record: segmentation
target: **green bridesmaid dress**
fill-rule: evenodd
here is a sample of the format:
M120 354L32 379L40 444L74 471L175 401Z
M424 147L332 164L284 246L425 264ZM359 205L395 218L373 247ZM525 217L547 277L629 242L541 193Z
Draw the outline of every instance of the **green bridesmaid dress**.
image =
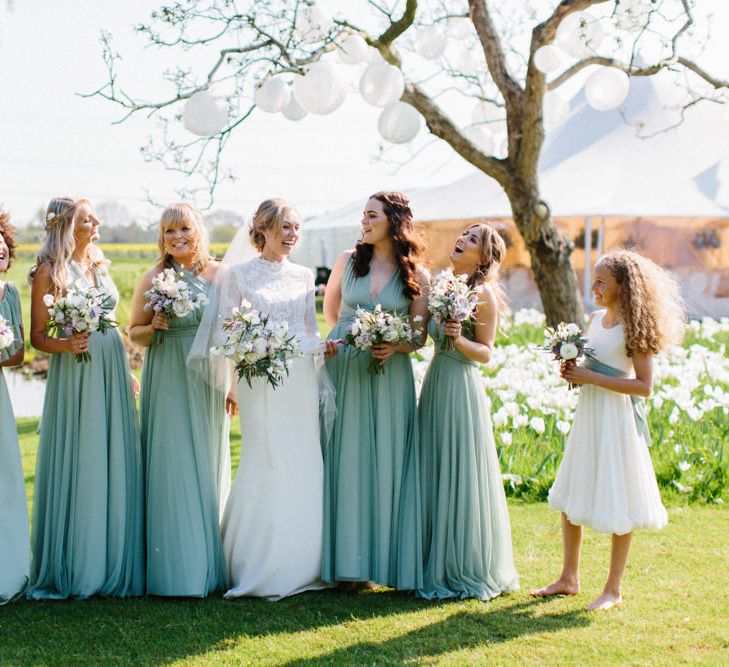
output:
M385 363L385 372L377 376L367 371L371 353L348 346L327 361L327 369L336 389L337 416L330 436L323 444L325 478L324 497L324 542L322 578L327 581L370 581L400 589L419 589L422 585L422 551L417 446L416 398L412 368L408 354L396 353ZM343 274L340 318L329 338L341 339L354 318L357 306L372 310L378 302L385 309L406 316L411 302L405 295L397 269L373 300L370 295L370 276L357 277L349 260Z
M0 370L0 606L14 599L24 592L28 581L30 561L30 547L28 529L27 501L15 419L2 367ZM8 348L0 351L0 361L5 361L19 350L23 343L20 337L21 312L18 292L13 284L6 282L3 296L0 300L0 314L14 330L15 342Z
M488 402L478 364L456 350L436 351L425 377L418 408L420 436L420 467L423 527L424 581L416 595L427 599L464 598L491 599L501 593L518 589L518 577L513 560L509 516L492 429ZM431 319L429 331L438 348L444 334Z
M142 445L145 466L146 502L147 591L151 595L203 597L228 586L219 522L221 486L228 453L228 435L224 393L211 387L198 373L186 367L186 361L203 313L200 307L182 318L172 318L160 343L150 345L145 355L140 402ZM173 269L181 274L194 293L210 294L211 285L173 262Z
M121 335L117 330L91 333L89 348L91 361L79 364L70 353L51 354L41 422L36 474L32 534L31 584L28 595L31 599L87 598L94 595L122 597L143 594L144 584L142 467L135 401L131 387L128 362ZM108 289L115 308L119 294L109 275L94 267L95 283ZM66 268L69 281L91 287L89 280L76 263L70 261Z

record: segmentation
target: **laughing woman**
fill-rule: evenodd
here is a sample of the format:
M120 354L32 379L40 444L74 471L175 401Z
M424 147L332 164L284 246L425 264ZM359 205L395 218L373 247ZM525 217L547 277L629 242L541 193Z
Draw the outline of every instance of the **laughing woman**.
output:
M148 348L145 356L141 392L141 426L146 486L147 593L155 595L203 597L226 586L227 578L219 525L221 494L229 485L228 450L228 423L225 413L225 396L185 365L201 319L202 308L198 307L181 317L171 317L144 307L150 301L145 294L153 285L153 280L160 272L171 270L186 284L194 301L200 303L200 296L208 297L219 263L210 258L205 230L199 212L183 202L166 207L161 219L158 242L160 257L158 262L142 279L133 298L130 329L131 341ZM228 484L223 481L227 472Z
M37 460L32 537L31 599L87 598L96 594L121 598L143 593L143 536L142 475L136 410L125 349L119 331L76 333L66 338L51 338L45 331L49 313L43 299L48 295L59 299L71 285L83 290L95 286L107 290L111 309L118 303L118 292L109 275L103 255L96 246L99 224L89 200L64 197L51 200L46 212L46 236L32 270L31 341L35 348L50 355ZM92 360L79 363L73 355L89 352Z
M519 586L513 560L509 517L492 429L488 403L478 365L490 361L499 317L505 307L497 281L498 269L506 250L503 240L488 224L476 224L467 228L456 242L451 258L455 274L467 274L469 287L481 290L474 325L468 328L459 322L447 322L441 329L431 320L429 330L437 345L448 335L454 343L449 351L436 351L424 381L418 410L421 440L421 470L423 510L424 563L424 583L417 595L429 599L474 597L485 601Z
M0 536L0 606L21 595L27 585L29 570L29 545L27 503L15 421L9 395L3 374L3 367L19 366L24 358L24 334L18 292L14 285L0 280L0 316L12 332L12 342L0 348ZM14 237L15 228L10 224L10 214L0 211L0 273L6 272L14 255L15 244Z

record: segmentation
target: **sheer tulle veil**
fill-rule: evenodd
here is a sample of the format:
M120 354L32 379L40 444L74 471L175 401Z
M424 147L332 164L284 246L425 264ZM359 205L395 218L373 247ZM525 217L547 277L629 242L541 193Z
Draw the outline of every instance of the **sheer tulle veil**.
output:
M233 303L227 296L226 283L234 278L233 268L258 257L259 253L252 243L250 236L250 221L246 221L237 232L222 260L221 265L216 274L210 296L187 360L188 367L196 371L209 383L227 396L235 390L234 363L228 358L211 354L211 349L223 342L222 324L231 315L233 307L239 307L241 303ZM318 345L318 350L308 349L313 356L319 390L321 424L328 440L336 413L334 386L327 373L323 357L324 345Z

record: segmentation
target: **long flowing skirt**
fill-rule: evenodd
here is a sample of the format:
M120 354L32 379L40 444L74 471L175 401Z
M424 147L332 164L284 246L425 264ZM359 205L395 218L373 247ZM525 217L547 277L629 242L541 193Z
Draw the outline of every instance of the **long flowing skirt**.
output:
M513 559L509 516L492 429L488 402L477 367L442 354L435 354L424 381L418 410L421 442L421 477L423 510L424 582L417 595L428 599L473 597L486 601L502 593L518 589L518 578Z
M237 384L242 436L240 463L223 518L223 543L231 584L226 597L254 596L275 600L308 590L326 587L320 580L322 552L322 457L320 448L318 387L312 357L294 359L289 376L275 390L261 378L254 380L250 389L244 380Z
M30 546L28 528L27 502L15 420L8 391L2 369L0 369L0 605L7 603L23 593L28 581L30 562Z
M105 335L97 332L91 335L89 349L93 360L78 364L70 353L52 354L45 395L37 461L32 539L31 598L85 598L97 594L122 597L143 594L144 583L142 471L136 410L125 350L119 332L113 330Z

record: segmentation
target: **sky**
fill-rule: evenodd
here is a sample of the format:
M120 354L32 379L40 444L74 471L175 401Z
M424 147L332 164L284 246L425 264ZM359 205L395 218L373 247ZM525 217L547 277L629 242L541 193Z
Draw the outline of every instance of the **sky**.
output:
M92 91L106 80L98 37L103 29L114 34L115 45L124 55L124 85L136 92L153 94L163 56L143 47L144 41L132 31L132 24L145 20L160 3L148 0L14 0L10 8L0 3L0 200L22 226L53 196L65 194L83 195L98 203L114 199L144 219L152 220L160 213L146 201L145 190L150 190L156 201L175 201L175 188L183 185L184 177L143 161L139 149L156 129L153 122L138 116L120 125L111 124L120 117L120 110L102 99L84 99L77 94ZM341 108L333 114L292 123L279 116L255 111L228 146L225 162L238 176L237 183L220 187L214 207L249 215L260 200L272 196L288 198L306 216L318 214L366 197L378 189L407 189L448 183L473 172L473 168L438 140L401 167L376 159L380 138L376 127L379 110L366 104L359 95L351 94ZM729 79L729 46L715 38L702 61L719 75ZM703 11L714 11L713 30L716 35L729 35L729 3L725 0L699 0ZM323 0L332 7L352 4L343 0ZM513 0L491 0L506 6Z

